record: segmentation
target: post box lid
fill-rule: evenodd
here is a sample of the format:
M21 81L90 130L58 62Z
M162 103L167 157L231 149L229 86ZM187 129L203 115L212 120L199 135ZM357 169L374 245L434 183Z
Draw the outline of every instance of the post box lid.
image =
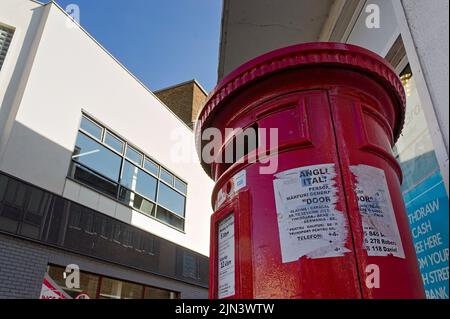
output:
M295 68L319 65L338 66L344 68L356 70L376 78L396 100L397 110L396 126L394 128L394 138L396 142L404 125L406 102L406 97L402 82L391 65L381 57L373 52L358 46L341 43L326 42L300 44L278 49L262 55L245 63L223 78L209 96L197 119L194 131L196 140L197 151L201 154L201 131L206 128L224 100L242 88L273 73ZM202 162L204 168L208 172L207 166Z

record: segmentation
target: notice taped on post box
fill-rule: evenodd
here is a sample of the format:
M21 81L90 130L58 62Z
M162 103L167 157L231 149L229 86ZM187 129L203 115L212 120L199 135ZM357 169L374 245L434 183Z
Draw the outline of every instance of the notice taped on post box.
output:
M236 295L235 294L235 251L234 220L234 215L232 214L219 223L218 230L218 298L222 299Z
M348 234L348 227L345 215L335 208L338 201L338 190L336 184L336 177L335 164L324 164L292 169L275 175L274 188L281 249L283 263L293 262L304 256L311 258L323 258L343 256L347 252L351 252L345 246Z
M356 178L356 187L355 191L358 199L359 210L361 215L364 235L364 246L369 256L385 256L392 255L401 258L405 258L402 244L389 191L384 171L375 167L364 165L351 166L351 170Z

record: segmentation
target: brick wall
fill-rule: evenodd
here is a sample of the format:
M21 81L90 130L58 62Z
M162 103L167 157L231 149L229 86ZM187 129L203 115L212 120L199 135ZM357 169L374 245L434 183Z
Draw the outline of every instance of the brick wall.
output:
M206 99L206 94L199 86L196 81L193 80L188 82L155 92L155 95L165 104L184 122L190 127L193 128L193 123L196 119L199 112L203 106Z
M48 256L45 250L36 245L32 245L24 241L15 239L11 237L0 235L0 299L20 298L21 299L34 299L39 297L44 276L47 268L48 260Z

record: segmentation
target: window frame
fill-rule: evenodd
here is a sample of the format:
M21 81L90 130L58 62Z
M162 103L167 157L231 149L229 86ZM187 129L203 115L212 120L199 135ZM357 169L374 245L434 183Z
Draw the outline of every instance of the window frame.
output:
M84 185L103 195L113 199L117 202L138 212L156 220L161 223L185 234L187 197L189 184L184 180L165 167L141 150L116 133L111 129L84 112L82 112L80 123L77 134L83 134L120 157L121 161L118 182L114 181L93 169L72 159L69 171L68 178ZM135 166L147 174L156 179L156 194L154 200L147 197L139 192L131 190L126 186L122 185L122 180L126 161ZM79 166L87 171L107 180L117 186L117 190L114 196L85 183L81 180L78 180L71 171L73 166ZM160 204L159 203L160 183L163 183L172 190L184 197L184 201L183 216ZM155 205L153 214L143 211L135 207L129 205L120 199L121 189L123 189L138 195L151 203ZM182 227L180 228L165 221L157 217L158 208L159 206L177 218L182 220ZM85 130L81 128L83 117L102 129L102 132L100 140ZM106 144L106 134L109 134L123 143L123 149L122 154L112 147ZM139 165L127 157L127 152L129 148L133 151L141 154L142 159ZM156 175L145 167L146 161L153 163L157 167L158 171ZM161 178L161 173L164 171L172 176L172 185ZM185 193L177 189L175 185L177 180L185 185L186 191Z

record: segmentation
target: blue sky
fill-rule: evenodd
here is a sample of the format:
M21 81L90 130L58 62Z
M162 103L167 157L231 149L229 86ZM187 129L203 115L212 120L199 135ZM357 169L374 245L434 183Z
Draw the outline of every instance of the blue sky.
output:
M152 90L156 90L195 78L208 91L213 89L217 80L217 72L221 14L221 0L55 0L63 8L70 4L77 4L80 9L80 21L82 26L146 85Z

